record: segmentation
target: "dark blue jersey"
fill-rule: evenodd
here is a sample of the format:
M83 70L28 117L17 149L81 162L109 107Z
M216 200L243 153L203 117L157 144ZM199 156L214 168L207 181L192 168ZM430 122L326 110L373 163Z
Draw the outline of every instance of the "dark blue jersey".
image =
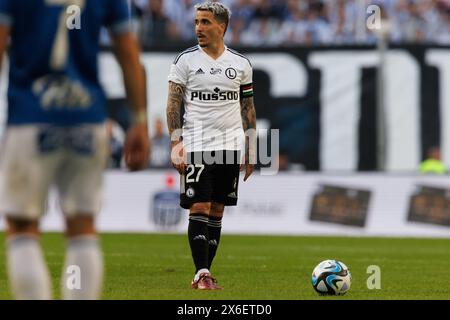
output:
M88 123L102 123L106 117L106 96L99 83L97 56L99 49L100 30L102 26L108 27L113 34L130 31L130 22L129 9L126 0L0 0L0 24L9 26L11 30L11 40L9 53L8 124L13 125L47 123L66 126Z

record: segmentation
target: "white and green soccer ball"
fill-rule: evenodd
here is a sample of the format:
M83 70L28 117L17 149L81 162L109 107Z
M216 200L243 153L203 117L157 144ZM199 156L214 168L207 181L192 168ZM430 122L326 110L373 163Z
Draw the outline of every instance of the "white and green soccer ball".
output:
M339 261L335 260L326 260L321 262L317 265L313 271L311 280L313 288L321 295L342 295L346 293L350 288L352 279L351 274L347 266L343 263Z

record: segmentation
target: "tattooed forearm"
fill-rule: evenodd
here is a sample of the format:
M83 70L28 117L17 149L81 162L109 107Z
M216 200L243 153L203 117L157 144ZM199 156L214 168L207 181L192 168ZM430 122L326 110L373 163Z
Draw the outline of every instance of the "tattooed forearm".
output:
M241 115L243 127L245 134L245 163L249 163L253 164L256 163L256 136L255 132L256 128L256 114L253 97L248 97L241 100Z
M249 129L256 129L256 114L253 97L249 97L241 100L241 114L244 132L245 131Z
M184 95L185 87L179 84L169 81L169 88L166 113L167 118L167 122L170 136L172 136L173 131L179 129L182 127L180 115L181 111L181 104L183 100Z

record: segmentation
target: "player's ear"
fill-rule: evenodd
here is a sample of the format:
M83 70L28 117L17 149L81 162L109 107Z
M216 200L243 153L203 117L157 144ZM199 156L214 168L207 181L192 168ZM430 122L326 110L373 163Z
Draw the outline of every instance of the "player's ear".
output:
M225 35L227 28L227 24L225 23L221 23L220 25L221 27L223 36L225 36Z

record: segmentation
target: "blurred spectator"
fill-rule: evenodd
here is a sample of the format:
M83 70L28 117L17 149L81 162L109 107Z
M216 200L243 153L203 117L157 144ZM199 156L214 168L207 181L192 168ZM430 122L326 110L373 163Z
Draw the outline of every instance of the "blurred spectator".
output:
M278 169L280 172L287 171L292 171L290 172L297 171L303 171L306 169L305 168L302 164L298 163L294 163L290 161L290 158L288 153L281 151L278 156Z
M228 37L228 42L233 46L239 45L241 40L241 35L243 31L247 28L251 18L253 14L254 9L248 0L236 0L230 7L232 13L232 17L230 21L229 26L230 32L227 32L225 36Z
M147 8L145 8L141 22L140 33L141 44L144 46L158 46L163 44L167 45L172 43L176 43L180 38L180 34L175 23L170 20L165 14L163 8L163 0L147 0Z
M305 40L306 44L328 44L332 42L333 36L333 32L331 24L328 22L326 13L327 11L325 2L320 1L312 1L308 7L307 18L307 23L308 23Z
M164 0L163 7L165 15L176 25L176 31L174 31L178 36L179 39L185 42L191 42L195 40L194 24L195 8L194 9L195 4L203 1L195 0Z
M406 8L407 10L407 19L397 26L400 26L402 31L402 37L401 35L402 42L422 42L425 40L426 22L423 16L423 12L420 11L418 4L413 1L409 1Z
M441 160L441 155L440 148L436 146L434 146L429 149L427 153L427 158L421 163L420 168L420 173L427 174L445 174L447 173L447 169L445 165Z
M154 126L155 132L154 136L151 139L151 148L152 150L150 160L149 168L172 168L170 156L171 148L171 141L169 135L165 133L163 123L160 119L156 119Z
M278 32L281 26L283 16L279 6L276 6L276 2L269 0L261 0L257 2L251 17L251 21L247 29L243 31L241 38L241 43L248 45L276 45L281 44L282 40Z
M287 11L288 13L285 20L282 24L280 30L280 36L282 39L283 44L287 45L291 44L300 43L306 43L305 39L306 35L307 27L306 17L307 11L307 7L303 5L297 0L288 0L287 5Z
M106 122L106 128L110 143L109 144L109 152L110 154L107 165L107 168L122 168L122 159L124 140L124 133L120 126L112 119L108 119Z
M278 170L281 171L288 171L290 166L290 162L288 154L280 152L280 153L278 156Z
M448 1L437 1L437 5L430 10L426 11L425 19L427 20L428 26L428 38L433 39L433 42L440 44L450 44L450 5Z

